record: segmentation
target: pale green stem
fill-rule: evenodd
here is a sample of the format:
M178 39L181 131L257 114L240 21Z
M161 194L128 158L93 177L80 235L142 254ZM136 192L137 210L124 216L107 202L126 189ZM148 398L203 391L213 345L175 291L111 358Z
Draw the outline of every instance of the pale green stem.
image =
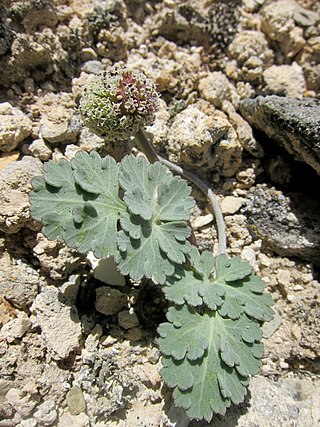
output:
M212 207L216 222L218 238L218 244L217 255L226 253L226 234L225 225L219 202L218 201L214 193L210 187L195 175L190 172L184 170L180 167L158 155L147 137L143 128L142 127L135 137L137 148L145 154L151 164L158 160L174 172L182 176L197 186L206 196Z

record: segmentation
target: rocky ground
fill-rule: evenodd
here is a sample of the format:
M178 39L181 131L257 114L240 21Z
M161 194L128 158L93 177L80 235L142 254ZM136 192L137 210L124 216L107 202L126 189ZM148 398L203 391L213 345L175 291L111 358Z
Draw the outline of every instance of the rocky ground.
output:
M154 124L147 129L160 154L189 169L211 184L219 198L227 227L229 254L246 258L267 283L275 302L275 319L264 325L265 353L260 375L252 379L248 399L244 404L230 409L225 417L215 417L210 425L230 427L237 426L318 426L320 422L320 320L319 280L320 250L319 186L320 158L320 6L319 0L152 0L1 0L0 8L0 328L0 426L121 427L183 426L170 412L171 398L159 375L160 360L156 342L156 327L164 319L165 303L160 289L148 283L131 283L118 277L116 286L103 282L103 272L96 268L93 260L57 242L48 241L41 233L41 226L30 217L28 198L32 177L41 174L43 162L49 159L70 158L80 149L113 155L117 160L133 149L131 144L107 144L81 125L77 108L83 86L89 78L115 63L126 63L129 67L142 70L155 81L161 96L161 107ZM192 222L200 248L214 250L216 243L214 219L203 196L195 190L197 206L193 213ZM190 426L209 425L193 421Z

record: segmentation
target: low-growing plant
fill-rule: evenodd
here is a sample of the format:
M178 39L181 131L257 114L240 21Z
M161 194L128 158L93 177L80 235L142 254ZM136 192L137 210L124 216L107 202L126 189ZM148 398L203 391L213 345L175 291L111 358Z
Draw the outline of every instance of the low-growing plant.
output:
M232 403L237 404L244 400L250 376L258 373L263 350L261 323L272 319L272 297L264 292L266 284L252 272L251 266L239 257L229 258L226 254L226 241L222 214L212 190L198 178L157 155L143 132L143 126L153 120L158 104L158 97L154 85L143 73L130 71L125 68L114 68L100 76L95 76L86 88L80 103L80 109L83 120L93 131L109 140L123 140L135 134L137 145L148 157L125 156L118 164L110 155L102 159L98 153L78 152L72 160L49 161L44 166L44 175L33 179L33 190L30 195L32 217L43 223L43 233L50 239L60 240L83 253L92 251L97 258L113 256L121 273L135 280L147 278L162 286L165 297L171 304L167 314L167 322L160 325L158 343L163 356L161 374L166 384L173 389L173 397L176 405L185 409L189 418L210 421L214 413L223 415ZM190 211L195 203L186 180L171 173L167 167L189 179L206 193L215 214L219 240L218 253L214 255L207 251L201 253L190 242L191 229L189 225Z

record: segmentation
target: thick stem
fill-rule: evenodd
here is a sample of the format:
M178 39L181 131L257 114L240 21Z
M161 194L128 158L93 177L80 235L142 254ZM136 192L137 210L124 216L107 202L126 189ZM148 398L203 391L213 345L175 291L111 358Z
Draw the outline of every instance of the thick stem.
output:
M219 202L210 187L195 175L190 172L184 170L180 167L165 159L158 155L147 137L143 128L140 128L139 132L135 136L137 148L145 154L151 164L158 160L174 172L182 176L194 184L204 193L211 204L216 222L218 238L218 244L217 255L226 253L226 236L225 225Z
M135 136L135 140L137 148L143 153L144 153L150 163L154 163L154 162L158 161L158 156L152 145L147 137L145 133L145 130L141 127L139 131Z

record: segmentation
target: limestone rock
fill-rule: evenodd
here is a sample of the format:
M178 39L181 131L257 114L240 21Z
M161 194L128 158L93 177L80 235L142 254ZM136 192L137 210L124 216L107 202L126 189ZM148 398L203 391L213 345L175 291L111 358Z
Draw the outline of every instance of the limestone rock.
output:
M302 7L294 0L279 0L281 1L274 2L265 6L262 11L262 30L273 40L281 42L287 38L296 25L304 27L315 25L318 20L320 19L317 13L313 12Z
M320 395L320 383L318 379L283 378L275 381L261 376L256 376L250 379L249 391L251 396L250 403L246 402L243 406L236 406L231 408L224 417L215 416L208 427L228 427L232 425L237 425L238 427L259 426L288 426L293 423L300 427L308 427L314 425L314 420L318 421L320 418L320 414L318 402ZM189 427L195 427L196 423L190 422Z
M268 94L272 94L294 98L302 98L306 89L306 83L302 67L296 63L291 64L293 65L273 65L265 70L264 70L263 74L263 78L265 85L264 91Z
M291 99L275 96L259 97L253 99L249 99L241 101L240 106L240 111L242 115L250 124L266 134L270 138L277 142L298 160L308 164L320 174L320 100L310 98L300 99Z
M236 105L240 100L239 96L236 91L235 87L231 84L225 75L221 72L214 72L210 73L199 81L199 91L201 97L209 102L216 107L220 108L224 100L227 100L231 102Z
M41 282L39 275L31 266L20 260L16 260L11 257L5 251L0 258L0 294L4 296L11 304L20 309L26 310L30 307L37 295L39 285Z
M53 400L47 400L42 403L42 404L38 406L36 411L33 415L34 419L35 418L39 425L46 426L50 426L54 423L57 418L58 415L55 403Z
M218 172L223 176L230 177L236 173L241 164L242 158L242 148L234 129L222 112L204 112L200 105L192 104L180 113L176 115L175 119L169 130L167 146L170 161L184 164L192 168L197 167L203 170L214 170Z
M0 171L0 203L1 207L0 220L0 230L1 230L7 233L15 233L25 226L31 228L35 225L30 216L29 208L28 193L31 188L31 179L35 176L42 174L42 165L41 160L26 156L21 160L8 165L6 168Z
M7 323L1 328L1 333L6 340L10 343L14 342L17 338L18 339L22 338L29 329L30 328L32 323L31 322L27 315L23 312L19 312L17 318L11 320Z
M227 196L222 200L221 205L221 209L223 214L226 215L230 215L234 214L239 211L244 202L244 199L240 197L231 196Z
M320 236L319 201L310 199L299 193L292 193L286 196L280 191L262 186L258 186L249 191L247 197L248 201L246 206L243 211L247 217L249 228L254 236L262 241L264 247L273 251L282 256L297 257L313 263L320 266Z
M40 326L42 335L47 344L48 350L54 360L59 360L66 359L71 353L79 350L80 340L82 336L81 327L77 311L75 306L68 306L61 302L61 294L58 289L52 286L46 286L43 290L36 298L30 310L34 315L34 322Z
M26 139L32 132L32 122L27 115L24 114L20 109L12 107L8 102L0 104L0 150L4 152L9 152L13 150L17 147L19 143Z
M17 388L11 388L8 392L5 397L9 403L16 411L20 416L24 418L29 417L32 413L37 404L36 400L32 399L32 396L28 393L24 391Z
M264 69L272 65L274 55L271 49L269 49L268 42L266 38L262 32L250 30L246 30L238 33L230 45L229 50L230 57L235 60L237 65L239 74L238 78L249 82L253 82L259 79Z
M52 152L51 150L41 138L35 140L28 146L28 150L30 154L34 157L38 158L43 161L48 161L51 156Z

